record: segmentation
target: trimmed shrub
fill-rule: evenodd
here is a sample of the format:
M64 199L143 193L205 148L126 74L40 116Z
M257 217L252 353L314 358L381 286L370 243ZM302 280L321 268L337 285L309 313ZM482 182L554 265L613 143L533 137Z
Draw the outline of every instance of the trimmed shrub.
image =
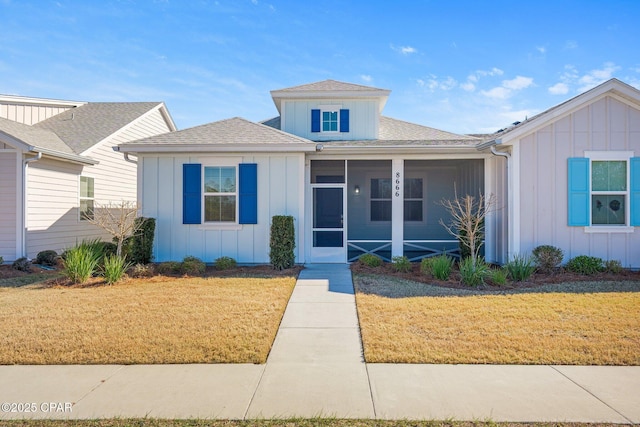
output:
M136 264L132 266L127 270L127 274L131 277L138 278L150 277L154 275L154 268L152 264Z
M534 261L532 257L525 255L516 254L504 267L513 281L522 281L526 280L534 273L535 269Z
M271 264L275 270L281 270L293 267L295 262L295 256L294 252L295 244L295 237L294 220L293 216L276 215L272 217L271 233L270 240L270 251L269 255Z
M183 260L180 266L180 273L188 275L201 275L205 273L206 269L206 265L203 261L196 257L192 256L186 256Z
M358 259L359 262L369 267L378 267L382 264L383 260L379 257L373 254L366 253L361 256Z
M428 258L423 259L421 262L421 271L424 273L428 273L432 275L436 279L445 281L449 279L454 261L452 258L445 255L439 255L439 256Z
M100 254L96 250L97 246L88 244L83 243L66 251L66 256L64 260L64 274L74 283L84 283L93 275L97 268Z
M392 263L393 269L397 272L402 273L406 273L410 271L411 271L411 263L407 257L405 256L396 256L392 257Z
M563 251L559 248L549 245L541 245L533 249L532 254L539 271L543 273L550 273L563 262Z
M235 268L237 266L237 262L233 258L225 256L224 256L215 260L214 265L215 269L218 270L227 270Z
M38 253L35 261L36 264L48 266L53 266L57 265L57 261L58 255L56 251L52 250L46 250Z
M152 258L152 252L156 221L155 218L139 217L135 219L136 234L128 238L127 251L128 258L134 263L139 264L147 264L151 262Z
M433 257L428 257L430 258L423 258L420 263L420 272L426 275L431 275L431 268L433 261Z
M31 263L26 257L22 257L17 259L12 263L12 268L21 271L26 272L30 272L31 267Z
M603 261L601 258L584 255L580 255L570 259L566 266L569 271L580 274L587 275L591 275L603 271L604 267L603 265Z
M158 265L157 270L159 274L164 275L173 275L180 274L182 265L182 263L174 261L166 261L168 262L163 262Z
M616 260L606 260L604 264L604 270L609 273L616 274L620 273L624 270L620 261Z
M111 285L121 280L127 270L131 264L127 262L125 256L108 255L104 258L103 275L107 283L107 284Z
M473 264L473 260L470 256L459 262L459 269L462 281L462 283L468 286L476 287L484 284L485 279L488 278L491 273L490 267L481 259L476 260L475 267Z

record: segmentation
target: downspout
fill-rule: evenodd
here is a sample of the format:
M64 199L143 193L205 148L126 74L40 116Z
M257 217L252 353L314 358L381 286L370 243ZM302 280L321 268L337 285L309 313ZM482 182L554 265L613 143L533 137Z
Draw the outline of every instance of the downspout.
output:
M27 229L28 201L27 192L28 188L27 183L27 176L28 178L27 170L29 163L39 161L42 157L42 153L38 152L36 156L23 160L22 181L23 186L22 193L22 206L23 210L22 215L22 256L27 257ZM30 152L34 148L30 147Z

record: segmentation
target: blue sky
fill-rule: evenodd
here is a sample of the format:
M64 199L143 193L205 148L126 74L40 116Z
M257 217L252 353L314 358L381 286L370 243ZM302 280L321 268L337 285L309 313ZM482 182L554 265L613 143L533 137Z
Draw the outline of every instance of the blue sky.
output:
M60 0L54 1L0 0L0 94L87 101L165 101L179 129L237 116L257 121L278 115L268 91L328 79L367 85L392 90L383 115L459 133L491 132L556 105L614 76L640 89L640 0L563 0L528 2L498 1L464 1L232 0L126 0L116 1Z

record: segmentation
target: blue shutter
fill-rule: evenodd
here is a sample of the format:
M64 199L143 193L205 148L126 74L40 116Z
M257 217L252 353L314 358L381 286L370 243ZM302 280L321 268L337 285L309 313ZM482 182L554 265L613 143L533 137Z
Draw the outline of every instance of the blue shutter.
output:
M258 208L257 201L257 164L253 163L244 163L239 165L239 224L257 224L257 212Z
M340 109L340 132L349 132L349 110L347 109Z
M201 188L202 182L201 177L202 169L201 164L183 164L183 224L201 224L201 211L202 197Z
M568 158L568 226L586 226L590 225L589 214L589 158Z
M312 109L311 112L311 132L320 132L321 125L320 114L320 110L318 109Z
M634 157L630 159L630 226L640 226L640 157Z

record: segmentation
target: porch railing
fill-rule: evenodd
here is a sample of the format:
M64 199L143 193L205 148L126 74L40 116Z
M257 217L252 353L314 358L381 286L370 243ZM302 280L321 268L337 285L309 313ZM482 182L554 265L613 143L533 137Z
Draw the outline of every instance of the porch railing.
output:
M458 240L405 240L403 243L403 253L412 252L420 252L420 255L408 259L411 261L415 261L444 254L457 258L460 258L459 244ZM438 244L455 245L449 249L444 248L441 246L437 246Z
M348 240L347 245L347 253L351 250L361 251L363 253L358 253L357 255L352 257L348 257L348 262L352 262L357 260L361 256L365 254L373 254L383 259L384 261L391 262L390 258L379 252L384 251L390 253L392 244L391 240ZM369 249L362 246L366 244L375 246Z

